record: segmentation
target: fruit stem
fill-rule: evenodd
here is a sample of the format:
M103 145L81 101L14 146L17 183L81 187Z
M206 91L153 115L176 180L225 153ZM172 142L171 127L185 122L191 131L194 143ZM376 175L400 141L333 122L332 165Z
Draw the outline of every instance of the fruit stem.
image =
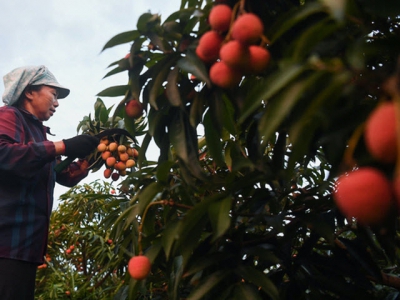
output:
M240 0L239 4L240 2L239 14L245 13L246 12L245 8L245 4L246 0Z
M265 35L261 35L261 42L260 46L264 47L271 44L271 42Z
M363 133L365 124L364 123L360 125L359 125L354 131L348 142L348 146L345 151L344 154L343 161L345 170L352 169L356 164L356 163L353 157L354 152L357 145Z
M239 10L240 2L239 2L235 4L232 10L231 19L228 34L227 32L226 36L224 40L224 43L229 42L231 38L231 34L232 26L237 16Z

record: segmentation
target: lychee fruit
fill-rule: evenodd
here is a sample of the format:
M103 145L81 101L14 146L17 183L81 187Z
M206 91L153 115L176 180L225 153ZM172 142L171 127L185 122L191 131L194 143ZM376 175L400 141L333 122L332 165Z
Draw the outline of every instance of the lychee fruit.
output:
M135 160L131 159L128 159L126 162L126 166L127 168L131 168L135 166L136 163Z
M143 106L141 102L136 99L132 99L128 101L125 106L125 110L126 116L127 116L131 118L138 118L142 116L143 114Z
M209 63L213 62L217 60L219 56L219 53L222 41L223 41L223 37L220 35L215 31L212 30L205 33L200 37L198 47L197 45L196 52L197 56L203 61L207 63Z
M344 216L348 218L355 217L360 224L369 225L378 224L382 222L388 214L392 204L393 196L392 188L390 182L384 174L376 168L368 167L362 167L347 174L343 174L338 178L333 196L337 206Z
M106 179L110 178L112 173L112 169L110 169L106 168L103 173L103 174Z
M128 271L131 277L137 280L142 280L146 278L150 272L151 268L151 263L148 257L143 255L138 255L140 256L135 256L130 259L128 263Z
M270 53L266 48L259 46L255 45L251 45L248 49L249 53L249 57L248 72L252 74L258 74L265 70L270 60Z
M114 166L116 162L116 158L112 156L111 156L107 158L106 161L106 165L109 167L114 167Z
M219 54L220 59L230 67L237 69L245 69L249 62L249 52L248 47L236 40L232 40L221 46Z
M214 63L211 67L209 71L210 80L217 86L224 88L231 88L238 85L241 81L242 75L241 71L232 68L222 61L221 61Z
M101 143L97 146L97 150L100 152L102 152L106 151L107 147L107 145L103 143Z
M365 126L365 142L368 150L374 158L383 163L395 163L397 156L397 143L396 120L395 104L391 102L385 102L377 107L370 115L367 120Z
M257 42L263 34L264 28L263 24L260 18L256 15L252 13L246 13L239 16L234 22L232 26L231 33L232 38L244 44L253 44Z
M212 29L218 32L225 32L229 30L231 20L232 12L232 11L231 7L225 4L219 4L221 5L216 5L211 9L208 20L210 25Z
M119 173L115 172L113 174L112 172L111 178L113 181L117 181L119 179L120 175Z
M113 152L117 150L118 146L119 145L115 142L111 142L108 146L109 151Z

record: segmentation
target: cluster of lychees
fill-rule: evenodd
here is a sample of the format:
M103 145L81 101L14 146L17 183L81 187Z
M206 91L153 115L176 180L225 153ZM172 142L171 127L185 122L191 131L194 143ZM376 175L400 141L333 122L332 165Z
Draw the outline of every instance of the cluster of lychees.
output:
M115 140L110 142L108 138L103 138L100 142L97 149L101 154L102 159L105 161L106 170L105 168L103 176L106 178L110 178L115 181L118 180L120 176L125 176L127 173L127 168L131 168L135 166L136 163L135 160L138 156L138 151L134 148L129 145L118 144Z
M354 217L361 223L368 225L375 225L384 221L389 214L392 208L400 209L400 177L396 176L388 176L380 168L369 166L364 166L342 175L338 178L334 194L334 198L338 207L346 217ZM365 144L370 154L376 161L386 165L395 164L398 159L398 138L396 120L396 105L392 102L384 102L376 108L375 108L365 123L364 136Z
M238 85L244 75L251 74L258 74L267 68L270 58L270 53L266 48L260 45L262 41L264 29L263 23L257 15L252 13L242 13L236 17L231 7L225 4L219 4L214 6L211 10L208 18L211 29L202 35L197 46L196 51L197 56L204 62L212 65L209 71L210 80L216 85L225 88L229 88Z

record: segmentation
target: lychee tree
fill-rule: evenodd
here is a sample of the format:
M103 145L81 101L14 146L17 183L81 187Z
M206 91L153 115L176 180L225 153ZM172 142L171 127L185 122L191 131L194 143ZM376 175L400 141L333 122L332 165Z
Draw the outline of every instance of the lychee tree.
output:
M125 284L127 268L125 264L125 257L120 255L118 248L118 243L111 238L110 234L112 226L107 220L115 218L119 215L121 206L130 202L129 198L122 194L116 195L115 187L111 183L98 180L90 184L79 185L71 189L60 197L60 205L52 212L48 244L48 252L46 256L46 262L38 268L36 286L36 299L40 300L57 299L112 299Z
M398 63L400 44L400 4L395 1L352 0L296 1L232 0L220 1L183 0L180 9L163 20L159 14L145 13L139 18L136 29L118 34L106 43L103 50L126 43L129 53L111 64L107 76L122 72L127 73L127 84L106 88L98 95L115 105L115 116L122 116L124 127L134 136L139 120L123 114L126 104L133 99L141 102L148 127L140 142L137 164L121 182L118 193L131 199L106 219L111 224L110 237L117 242L116 254L126 274L125 284L119 288L118 299L399 299L398 244L398 160L388 163L375 158L364 138L365 122L381 103L392 102L399 112L400 97ZM345 197L336 183L338 176L351 176L358 170L372 170L387 187L380 197L381 185L358 184L360 180L374 180L357 171L357 189L361 185L366 196L362 198L346 179ZM262 22L262 34L247 40L232 32L236 21L248 13ZM231 7L230 25L226 31L215 30L208 21L209 14L217 4ZM131 279L127 268L130 258L143 255L151 261L151 270L145 279ZM356 199L362 205L377 205L384 196L384 215L357 220L357 204L341 206ZM250 47L260 47L269 57L263 68L247 68L253 60ZM246 61L235 66L224 58L235 56L233 52L221 54L220 48L235 41L239 59ZM155 164L145 158L152 141L158 147L159 155ZM201 49L201 37L214 35L213 44L220 49ZM400 129L400 121L386 122L381 134ZM226 71L220 71L216 81L211 75L213 67L222 63ZM341 211L334 196L340 194L340 207L352 207ZM398 150L396 136L392 145Z

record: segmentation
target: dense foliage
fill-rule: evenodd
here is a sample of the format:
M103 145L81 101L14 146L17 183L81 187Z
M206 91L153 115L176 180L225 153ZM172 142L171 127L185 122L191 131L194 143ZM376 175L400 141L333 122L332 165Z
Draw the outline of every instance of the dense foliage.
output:
M372 165L392 176L395 166L378 164L366 150L360 128L380 100L397 96L382 89L382 85L398 75L397 64L400 45L400 5L395 1L351 0L300 1L292 0L243 0L215 1L227 3L239 12L253 12L263 20L272 61L262 74L245 76L238 87L222 90L211 83L208 74L209 66L196 56L195 51L199 39L209 28L207 17L214 1L182 0L180 9L163 20L159 15L144 13L139 19L135 30L124 32L110 39L102 50L121 44L129 44L129 55L111 64L108 76L121 72L127 72L128 84L108 88L99 93L99 97L109 97L113 111L98 98L94 120L88 117L77 127L85 133L112 127L126 128L132 135L141 137L137 166L117 186L116 195L110 194L108 182L101 186L78 187L66 194L60 207L53 215L52 226L70 228L56 237L52 227L49 266L39 272L38 294L49 293L56 288L69 289L72 299L159 299L399 299L398 221L396 212L379 226L363 226L343 217L330 196L336 176L357 166ZM129 278L126 268L129 257L143 253L152 260L152 272L146 280L138 281ZM124 104L132 98L140 99L146 110L143 118L136 119L125 117ZM159 147L158 162L149 162L145 157L152 140ZM79 250L69 257L63 253L73 243ZM79 257L83 257L84 269L79 270Z

